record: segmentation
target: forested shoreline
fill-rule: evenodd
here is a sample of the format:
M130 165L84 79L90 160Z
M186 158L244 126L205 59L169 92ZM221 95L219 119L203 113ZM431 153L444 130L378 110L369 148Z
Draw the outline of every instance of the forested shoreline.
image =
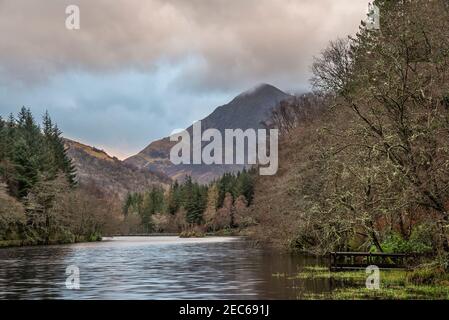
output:
M57 125L53 123L48 112L43 117L42 125L37 124L30 110L23 107L16 117L11 114L7 120L0 119L0 246L68 243L100 240L103 233L111 229L119 221L114 221L114 205L105 198L95 194L92 190L78 188L77 183L76 171L70 159L67 155L61 133Z
M128 233L146 233L157 232L179 233L183 236L201 236L207 233L233 233L238 228L243 228L251 223L246 215L246 208L252 204L253 196L255 170L244 170L240 172L224 174L221 178L206 185L198 184L189 175L181 182L175 181L166 192L162 187L151 189L144 193L131 193L127 196L123 208Z
M124 202L112 194L108 194L92 185L79 185L75 167L68 155L61 132L48 113L44 114L41 126L36 122L30 110L23 107L17 116L11 114L7 120L0 119L0 246L7 246L68 243L100 240L104 235L124 234L178 233L182 236L203 236L209 232L230 234L250 224L245 214L247 207L252 204L255 170L229 173L207 185L201 185L188 176L181 182L174 181L168 189L161 186L155 186L142 193L129 193Z
M449 17L447 1L375 1L381 12L381 26L379 30L368 28L364 22L356 36L333 41L316 59L312 67L314 92L283 103L273 112L274 125L280 129L283 137L280 146L280 169L277 177L260 177L256 180L254 203L250 215L257 221L252 233L256 239L282 247L320 255L332 251L412 252L432 255L434 264L446 270L449 259L448 227L449 223L449 40Z

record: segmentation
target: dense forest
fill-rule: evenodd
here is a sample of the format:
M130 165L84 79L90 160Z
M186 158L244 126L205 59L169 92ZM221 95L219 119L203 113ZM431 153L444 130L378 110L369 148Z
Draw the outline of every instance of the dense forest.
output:
M228 231L248 224L243 211L252 203L253 191L254 170L226 174L209 185L202 185L187 177L182 183L174 182L168 189L156 185L141 193L130 193L123 204L114 196L89 185L79 186L76 171L67 153L62 134L57 125L53 123L48 113L44 114L41 126L36 122L30 110L23 107L16 117L11 114L7 120L0 119L0 246L36 244L67 243L100 240L102 235L173 232L189 236L203 235L207 232Z
M0 119L0 245L67 243L78 241L97 240L113 221L112 216L113 209L107 200L95 196L92 191L78 189L75 169L66 153L64 143L57 125L53 124L48 112L43 117L42 126L38 125L29 109L22 108L17 117L11 114L7 120Z
M449 250L448 234L449 216L449 8L447 1L393 1L379 0L374 2L381 10L381 26L379 30L368 28L364 23L356 36L333 41L316 59L312 67L314 92L283 103L273 113L274 125L281 129L283 137L280 146L280 169L276 177L260 177L256 180L254 203L250 214L256 221L252 234L258 239L297 250L321 254L331 251L425 252L436 254L442 264L447 267Z
M159 187L153 188L144 193L130 193L127 197L123 208L123 212L128 229L128 233L175 232L186 236L200 235L210 232L225 231L229 232L238 227L242 228L249 224L245 216L245 209L252 204L254 189L255 170L243 171L236 174L228 173L208 185L202 185L194 181L188 175L182 183L175 181L167 191Z

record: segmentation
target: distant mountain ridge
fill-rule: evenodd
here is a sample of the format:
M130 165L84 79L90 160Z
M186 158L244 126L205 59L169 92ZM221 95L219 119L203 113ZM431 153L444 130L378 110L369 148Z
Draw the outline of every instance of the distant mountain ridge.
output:
M77 171L77 177L81 186L92 186L109 196L116 196L123 199L128 192L143 192L156 185L166 187L171 183L171 179L163 173L155 172L148 170L141 170L135 167L125 163L116 158L109 155L104 151L69 139L64 139L65 144L68 156L72 159Z
M292 98L292 96L269 84L262 84L254 88L244 92L236 97L228 104L218 107L208 116L201 121L202 130L213 128L217 129L223 134L225 129L259 129L264 128L263 122L269 119L271 112L281 101ZM124 162L140 169L153 170L162 172L173 179L181 179L187 175L200 182L207 183L227 172L234 172L243 169L244 165L173 165L169 158L171 149L176 143L171 141L167 137L153 142L143 150L136 155L124 160ZM186 129L188 132L192 133L192 126Z

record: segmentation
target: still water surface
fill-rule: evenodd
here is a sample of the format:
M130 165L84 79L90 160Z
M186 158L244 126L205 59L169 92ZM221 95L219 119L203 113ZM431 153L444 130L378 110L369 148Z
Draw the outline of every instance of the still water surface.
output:
M182 239L175 237L119 237L96 243L55 246L0 249L0 299L298 299L305 293L315 293L328 292L331 284L326 280L314 279L309 280L289 279L305 266L320 264L318 260L295 255L281 254L267 250L253 247L243 239L217 237L198 239ZM80 290L70 290L66 288L66 268L72 264L80 269ZM288 277L277 277L276 274L284 274Z

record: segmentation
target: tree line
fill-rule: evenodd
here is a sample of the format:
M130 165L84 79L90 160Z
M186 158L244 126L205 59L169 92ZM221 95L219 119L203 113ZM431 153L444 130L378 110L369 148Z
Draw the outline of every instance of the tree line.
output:
M253 201L254 189L254 169L244 170L237 173L226 173L220 178L207 185L198 184L188 175L183 182L175 181L167 191L160 187L155 187L144 193L129 193L123 205L123 213L130 226L130 232L138 233L165 232L180 232L192 230L198 230L202 232L208 232L235 228L239 226L244 226L245 220L243 212Z
M315 253L334 251L372 250L382 252L432 252L447 263L449 251L449 80L449 9L446 1L396 1L378 0L374 3L381 9L380 30L369 28L364 22L355 36L334 41L314 60L312 82L314 92L283 103L273 112L273 121L283 132L281 147L290 152L282 157L291 166L288 172L296 177L285 179L276 186L288 190L280 201L262 193L256 195L256 205L267 205L268 200L274 203L269 211L256 210L254 215L259 225L259 236L276 238L294 248Z
M12 113L6 120L0 119L0 244L40 244L70 242L85 240L93 240L99 238L105 224L108 207L102 199L98 199L84 190L77 188L76 171L71 160L67 155L62 134L57 125L52 122L50 115L46 112L43 117L42 124L37 124L29 108L22 107L16 118Z

